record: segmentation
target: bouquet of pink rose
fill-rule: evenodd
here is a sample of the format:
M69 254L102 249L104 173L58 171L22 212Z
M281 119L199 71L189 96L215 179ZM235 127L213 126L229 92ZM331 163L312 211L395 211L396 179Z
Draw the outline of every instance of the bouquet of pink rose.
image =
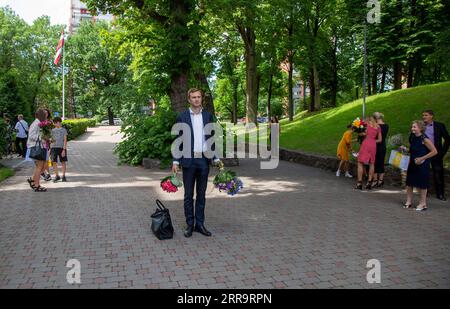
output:
M47 142L48 146L51 140L51 132L53 128L53 124L52 122L48 120L43 120L45 121L39 122L38 127L39 125L41 138L46 144Z
M239 179L234 171L225 170L222 162L218 164L219 172L215 177L213 181L214 186L219 189L220 192L225 191L229 195L233 196L239 192L243 189L243 182Z
M183 186L183 183L181 179L180 180L174 172L173 174L162 179L160 185L163 190L164 191L170 193L174 193L178 191L178 187L179 188Z

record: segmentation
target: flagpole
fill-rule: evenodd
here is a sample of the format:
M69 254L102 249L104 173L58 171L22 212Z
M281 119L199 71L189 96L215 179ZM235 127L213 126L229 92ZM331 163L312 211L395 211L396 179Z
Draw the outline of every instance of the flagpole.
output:
M363 119L365 118L366 110L366 98L367 76L367 21L365 21L364 26L364 54L363 63L364 67L363 72L363 103L362 108L363 106L362 115Z
M66 44L63 44L62 49L63 66L62 67L62 120L66 119L65 118L65 80L64 76L65 72L65 63L64 46Z

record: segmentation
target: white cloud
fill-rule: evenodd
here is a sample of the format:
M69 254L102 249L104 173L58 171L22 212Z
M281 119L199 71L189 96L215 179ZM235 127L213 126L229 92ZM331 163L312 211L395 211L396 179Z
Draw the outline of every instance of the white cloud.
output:
M68 25L69 21L70 13L70 0L39 0L41 1L33 0L0 0L0 7L8 6L18 15L28 23L30 24L36 19L41 16L45 15L49 16L52 24L63 24Z

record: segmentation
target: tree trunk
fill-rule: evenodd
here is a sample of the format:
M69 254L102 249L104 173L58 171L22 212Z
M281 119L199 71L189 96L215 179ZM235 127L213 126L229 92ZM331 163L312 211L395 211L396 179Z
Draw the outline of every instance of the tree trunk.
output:
M314 73L312 68L310 71L310 78L309 82L310 90L310 99L309 112L313 112L315 109L315 90L314 77Z
M261 80L261 75L259 74L257 74L257 92L256 90L257 96L257 102L259 103L260 88ZM258 112L258 109L257 110Z
M414 69L414 58L411 58L408 64L407 81L407 88L409 88L413 87L413 83Z
M257 74L256 44L256 38L255 31L251 28L246 28L242 27L239 27L241 36L245 44L246 79L246 104L247 122L256 124L257 108L258 103L257 100L258 91L257 82L258 77Z
M373 64L372 71L372 94L377 94L377 82L378 72L378 68L377 64Z
M270 121L272 117L271 108L271 102L273 87L273 75L274 74L270 73L269 82L268 92L267 107L267 112L269 121Z
M414 53L410 58L408 62L407 81L407 88L409 88L413 87L414 82L415 66L416 57L416 53ZM414 18L411 18L410 26L409 28L410 34L418 32L417 31L417 22L416 22L418 18L417 13L417 1L415 0L410 0L411 16Z
M303 108L304 110L308 110L307 102L306 97L306 87L307 89L306 83L306 79L303 79Z
M209 112L214 115L216 113L215 112L212 95L205 73L203 71L196 74L195 73L195 77L197 81L201 86L200 87L204 93L203 103L203 107Z
M170 90L169 94L173 110L178 113L183 111L186 109L187 105L188 77L188 73L182 73L180 74L174 74L171 79L171 83Z
M232 77L233 96L233 100L232 117L232 122L235 124L237 124L237 120L238 104L238 89L239 83L238 79L234 77L233 79Z
M114 115L112 109L112 107L110 106L108 106L108 113L109 125L112 125L110 126L114 125Z
M190 58L200 57L199 50L196 50L195 46L198 39L194 33L191 38L189 29L187 25L188 17L192 10L192 8L187 0L169 0L170 6L171 22L168 27L169 27L168 32L169 40L173 40L178 48L181 49L189 50L188 55L180 53L176 72L172 73L171 78L171 83L169 91L169 95L172 105L172 109L176 112L180 112L186 109L187 105L187 95L189 78L191 67ZM193 42L195 48L190 48L188 42Z
M434 70L434 82L440 82L441 78L441 66L439 65L435 65Z
M75 107L74 94L73 83L73 79L71 70L69 70L68 75L68 111L72 118L76 118Z
M313 65L314 79L314 85L315 91L314 98L314 108L317 112L318 111L321 109L320 94L320 82L319 73L317 69L316 63L314 61Z
M288 59L289 64L288 77L288 109L289 121L293 121L294 117L294 112L295 114L294 108L293 89L293 61L292 56L289 56Z
M330 101L331 107L336 107L337 105L337 100L338 80L338 74L337 69L338 71L337 64L337 37L334 37L334 42L332 52L331 70L332 70L331 84L330 95L331 96Z
M402 88L402 68L401 64L398 60L394 62L394 68L393 66L394 72L394 90L397 90Z
M32 103L34 107L37 107L38 104L37 99L38 94L41 87L41 85L40 84L44 75L47 70L47 66L44 60L45 59L40 59L39 68L39 72L38 74L36 86L33 93L32 99Z
M378 92L382 93L384 92L386 77L387 72L387 68L388 67L384 66L382 68L382 75L381 80L380 91Z
M419 54L418 53L415 69L415 73L413 82L414 86L419 86L417 85L421 84L422 78L422 56Z

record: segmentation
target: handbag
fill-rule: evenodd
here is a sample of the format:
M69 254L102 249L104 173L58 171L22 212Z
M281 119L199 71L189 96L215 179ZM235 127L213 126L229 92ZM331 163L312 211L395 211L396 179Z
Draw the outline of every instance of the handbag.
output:
M174 230L171 219L169 210L166 208L164 206L160 200L156 200L157 208L155 212L151 215L152 221L151 228L153 233L159 240L172 239Z
M41 161L46 161L47 159L47 150L44 148L42 146L39 137L38 140L36 142L35 146L31 147L30 149L30 153L29 157L36 160Z
M410 159L410 156L401 153L401 152L394 150L392 150L389 159L389 164L393 166L402 170L407 170L408 168L409 163Z

